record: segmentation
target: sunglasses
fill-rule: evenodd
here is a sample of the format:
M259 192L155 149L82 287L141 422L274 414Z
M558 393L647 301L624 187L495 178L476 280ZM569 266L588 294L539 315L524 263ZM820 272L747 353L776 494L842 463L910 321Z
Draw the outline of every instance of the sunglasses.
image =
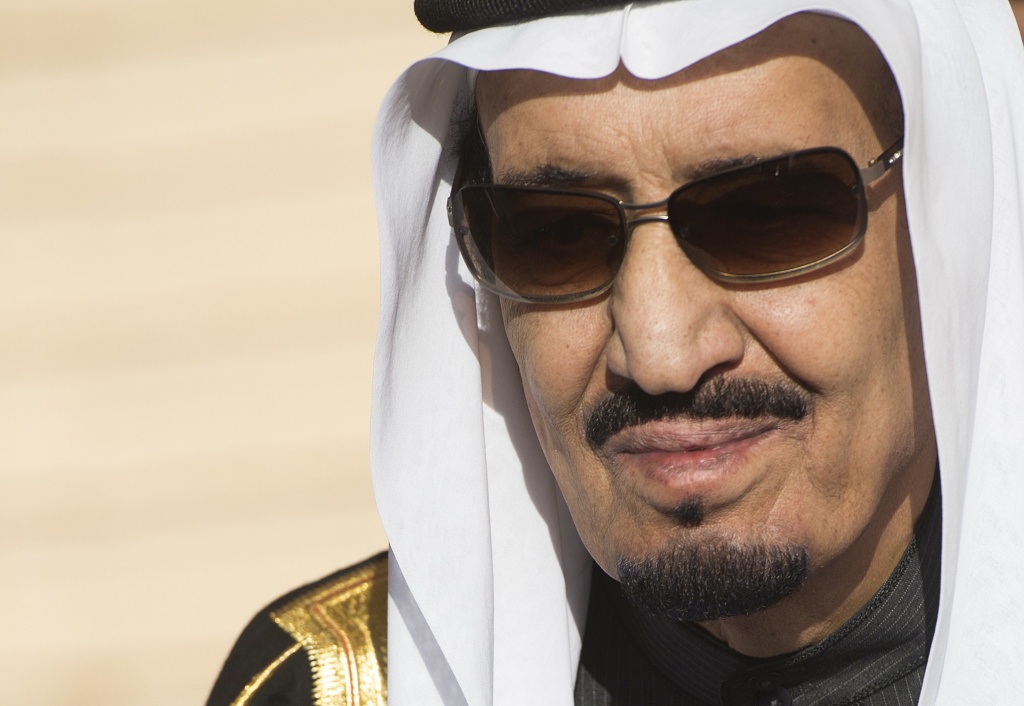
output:
M603 193L576 189L501 185L468 185L457 189L448 201L448 217L465 261L480 285L501 296L530 303L569 303L598 297L610 288L622 264L632 229L641 223L667 222L685 255L710 278L727 283L762 283L800 276L826 266L855 249L863 239L867 224L865 185L880 177L902 157L902 138L861 170L844 150L832 146L807 149L732 168L683 184L662 201L637 204L625 203Z

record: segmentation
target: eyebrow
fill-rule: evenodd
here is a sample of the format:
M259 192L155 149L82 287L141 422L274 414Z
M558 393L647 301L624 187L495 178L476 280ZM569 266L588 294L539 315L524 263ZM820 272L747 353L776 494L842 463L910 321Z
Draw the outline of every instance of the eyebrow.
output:
M784 155L787 152L780 152L776 154L763 155L749 154L740 157L709 159L700 162L688 172L688 181L696 180L732 169L748 166L755 163Z
M591 184L595 175L583 171L564 168L554 164L546 163L525 171L509 170L502 172L495 180L498 184L510 186L539 187L577 187Z
M511 186L557 188L599 188L606 190L623 192L628 190L628 182L620 177L597 175L590 172L562 167L551 163L546 163L523 171L512 169L503 172L494 180L496 184ZM751 165L757 162L781 156L787 152L766 155L748 154L740 157L718 158L703 160L686 171L686 177L679 185L732 169Z

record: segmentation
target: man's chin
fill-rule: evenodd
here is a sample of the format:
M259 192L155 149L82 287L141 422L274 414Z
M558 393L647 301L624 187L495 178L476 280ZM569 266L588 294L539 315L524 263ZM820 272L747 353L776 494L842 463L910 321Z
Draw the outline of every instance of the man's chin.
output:
M702 621L755 614L764 610L798 591L807 579L808 553L806 547L797 545L742 544L727 540L702 538L698 541L683 540L655 554L637 558L626 557L619 560L617 568L624 595L632 604L651 615L675 621Z

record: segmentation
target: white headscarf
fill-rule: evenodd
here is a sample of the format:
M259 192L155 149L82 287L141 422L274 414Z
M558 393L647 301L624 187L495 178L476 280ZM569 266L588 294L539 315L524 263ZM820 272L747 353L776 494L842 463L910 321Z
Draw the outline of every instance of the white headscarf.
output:
M793 12L816 10L850 19L876 42L898 81L905 112L904 184L918 284L928 376L942 470L944 521L940 610L922 694L922 704L1020 704L1024 698L1024 306L1024 52L1006 0L687 0L649 4L474 31L405 71L385 98L374 135L374 178L381 234L382 292L372 419L372 471L381 516L391 545L389 632L389 699L392 704L572 704L591 565L537 443L494 299L477 291L453 241L444 208L454 169L452 116L467 104L472 69L530 68L575 78L597 78L611 73L621 61L638 78L661 78L751 36Z

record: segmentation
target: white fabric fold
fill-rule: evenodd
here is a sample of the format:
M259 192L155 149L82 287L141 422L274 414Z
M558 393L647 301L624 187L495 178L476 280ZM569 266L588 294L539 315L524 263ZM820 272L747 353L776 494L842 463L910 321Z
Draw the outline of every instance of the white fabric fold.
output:
M533 434L517 373L492 296L478 292L460 258L447 220L446 202L455 165L453 119L465 116L472 70L530 68L576 78L604 77L622 63L639 78L666 77L799 11L822 11L854 21L874 40L888 61L902 93L905 115L904 184L919 289L925 352L941 464L944 505L943 571L940 616L921 699L923 704L1018 704L1024 691L1024 612L1018 595L1024 582L1024 271L1024 52L1006 0L685 0L648 4L480 30L457 38L434 56L411 66L394 84L381 108L373 140L374 180L381 238L382 297L373 393L371 462L378 507L391 544L389 635L389 699L391 704L571 704L591 566Z

